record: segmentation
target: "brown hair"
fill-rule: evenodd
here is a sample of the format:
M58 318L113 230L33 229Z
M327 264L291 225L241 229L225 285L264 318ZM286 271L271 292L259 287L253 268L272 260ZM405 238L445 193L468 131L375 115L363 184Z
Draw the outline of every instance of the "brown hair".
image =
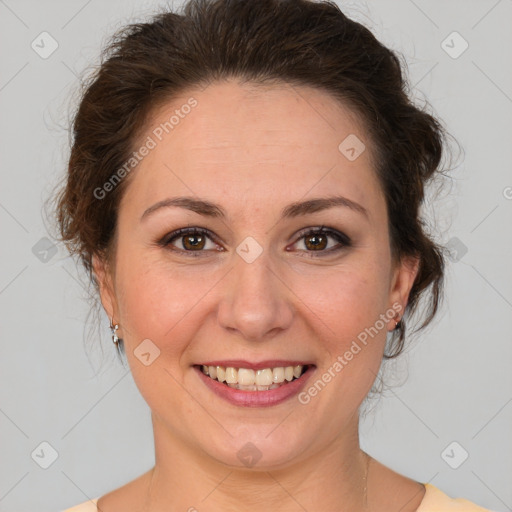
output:
M417 108L408 97L407 86L397 54L381 44L367 28L345 16L333 1L281 0L191 0L183 8L182 14L166 12L156 14L150 22L129 25L114 35L104 52L101 64L86 81L73 124L73 138L67 176L55 204L59 236L72 255L78 255L96 289L98 284L92 271L92 255L97 254L109 261L115 248L116 216L121 197L129 181L129 175L101 199L94 195L129 158L151 112L158 106L187 90L230 77L257 84L279 82L314 87L331 94L359 115L371 140L376 169L387 203L391 249L396 260L405 255L417 255L421 258L419 272L411 290L406 311L407 319L416 310L420 297L426 295L426 314L420 329L430 323L438 309L442 295L444 268L443 250L428 234L419 210L424 198L425 187L437 175L442 174L440 167L446 133L438 121L423 109ZM394 358L403 351L406 324L402 318L401 327L391 334L393 349L385 358Z

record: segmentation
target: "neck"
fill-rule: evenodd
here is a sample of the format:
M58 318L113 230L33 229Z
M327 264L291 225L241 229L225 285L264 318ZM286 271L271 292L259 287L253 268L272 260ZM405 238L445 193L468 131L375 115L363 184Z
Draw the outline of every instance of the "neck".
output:
M156 462L148 481L148 496L145 510L157 511L164 510L213 510L259 512L263 509L285 512L301 510L336 510L340 512L362 512L367 510L367 495L366 488L369 457L359 448L358 415L354 417L347 429L332 442L326 443L325 448L292 463L273 468L237 468L223 464L176 438L157 417L153 416Z

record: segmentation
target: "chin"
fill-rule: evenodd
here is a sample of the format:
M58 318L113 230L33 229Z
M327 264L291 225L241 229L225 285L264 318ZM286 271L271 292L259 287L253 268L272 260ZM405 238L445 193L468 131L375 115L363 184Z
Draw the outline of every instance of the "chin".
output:
M276 428L277 424L263 426L252 429L244 428L244 434L227 435L222 439L215 440L210 438L205 442L209 443L204 448L205 452L221 464L238 469L246 468L255 471L264 471L280 469L293 464L302 453L307 442L295 434L292 434L284 429L278 434L280 427ZM293 444L289 441L293 439Z

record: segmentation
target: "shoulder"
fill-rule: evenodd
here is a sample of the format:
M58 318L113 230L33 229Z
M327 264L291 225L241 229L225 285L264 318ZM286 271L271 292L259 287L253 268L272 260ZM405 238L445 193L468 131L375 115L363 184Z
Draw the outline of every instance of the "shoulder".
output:
M151 469L128 483L101 496L65 510L62 512L96 512L101 511L105 512L121 510L143 510L147 487L149 486L152 469Z
M488 512L494 512L489 509L484 508L463 498L459 498L453 499L434 486L429 483L425 484L426 491L423 499L419 507L416 512Z
M99 498L97 498L75 506L71 508L66 509L64 512L97 512L97 502Z

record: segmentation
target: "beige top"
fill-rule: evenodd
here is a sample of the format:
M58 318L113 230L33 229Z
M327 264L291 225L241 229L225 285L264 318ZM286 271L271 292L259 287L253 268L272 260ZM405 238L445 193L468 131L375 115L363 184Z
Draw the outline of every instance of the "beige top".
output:
M489 509L483 508L465 499L461 498L453 499L431 484L425 483L426 492L417 512L494 512ZM64 512L98 512L96 505L99 498L97 498L65 510Z

